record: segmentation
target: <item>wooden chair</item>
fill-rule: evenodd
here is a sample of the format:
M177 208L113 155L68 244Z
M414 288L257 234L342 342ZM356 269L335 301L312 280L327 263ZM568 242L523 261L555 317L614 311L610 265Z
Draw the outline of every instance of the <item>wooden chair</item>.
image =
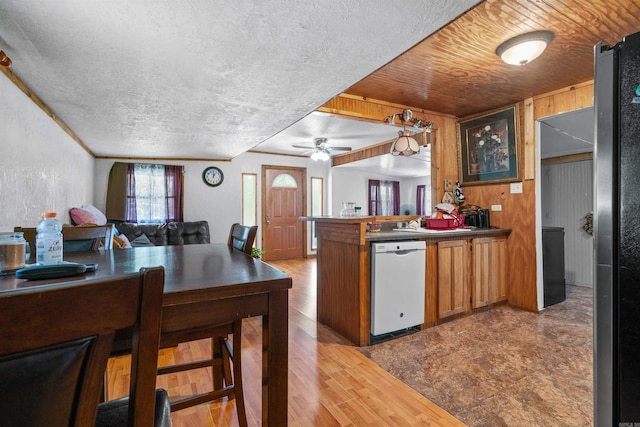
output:
M62 227L63 241L63 252L74 252L90 250L109 249L113 248L114 224L107 224L102 226L94 225L67 227ZM35 241L37 232L35 228L31 228L15 227L14 231L24 233L24 239L28 242L31 255L36 253Z
M115 278L47 284L0 292L0 368L0 425L61 426L101 426L108 425L151 426L170 426L169 400L165 390L156 390L156 367L160 332L164 277L164 268L143 269L138 273ZM100 403L103 387L103 377L116 332L131 331L133 346L129 397Z
M222 398L235 399L239 426L247 427L247 421L243 395L241 365L241 351L242 319L232 323L206 329L184 333L178 332L170 334L163 334L160 344L161 348L174 347L181 343L203 339L211 339L211 358L175 365L158 367L158 375L162 375L207 367L212 367L213 390L200 394L181 398L171 401L171 412ZM257 230L257 226L250 227L242 226L236 223L231 226L228 242L230 248L241 251L250 255ZM232 334L232 345L230 345L228 338Z
M228 242L229 247L242 251L251 256L253 245L257 232L258 226L245 226L235 222L231 227Z

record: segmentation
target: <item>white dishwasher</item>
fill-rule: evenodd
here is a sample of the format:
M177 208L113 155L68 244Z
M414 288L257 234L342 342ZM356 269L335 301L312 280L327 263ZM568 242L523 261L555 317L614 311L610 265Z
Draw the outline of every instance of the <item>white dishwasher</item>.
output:
M408 328L424 323L425 285L425 263L426 241L401 241L397 242L372 242L371 279L371 334L375 336Z

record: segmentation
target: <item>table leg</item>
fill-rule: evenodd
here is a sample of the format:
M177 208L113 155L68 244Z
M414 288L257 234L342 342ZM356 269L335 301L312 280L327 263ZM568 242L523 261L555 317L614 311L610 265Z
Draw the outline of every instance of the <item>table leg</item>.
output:
M269 293L269 302L268 315L263 317L263 336L262 369L263 373L262 402L262 420L263 426L287 426L288 388L288 292L284 290Z

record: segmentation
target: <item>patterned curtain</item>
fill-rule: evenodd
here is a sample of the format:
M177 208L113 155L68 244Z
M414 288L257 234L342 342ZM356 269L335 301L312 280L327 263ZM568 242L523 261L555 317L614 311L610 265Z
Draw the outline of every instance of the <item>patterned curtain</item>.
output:
M135 223L149 223L176 222L183 221L183 175L184 167L180 165L169 165L126 163L115 162L110 172L107 193L106 212L108 220Z
M397 181L393 181L391 182L392 188L392 195L391 199L392 207L392 215L399 215L400 211L400 183Z
M130 163L127 170L126 191L125 222L140 223L157 223L183 221L183 166L152 164L144 164Z
M127 175L126 198L125 213L125 222L137 223L137 214L136 193L135 189L136 185L135 172L135 164L131 163L128 164Z
M400 211L400 189L399 182L395 181L391 181L369 180L368 205L369 203L369 215L398 215Z
M425 215L425 202L426 186L424 185L419 185L417 186L416 207L416 214L421 216Z
M373 216L381 214L381 197L380 180L369 180L368 202L368 214Z
M183 221L182 198L183 188L183 167L173 165L171 166L167 165L164 167L165 179L165 212L166 222L179 222Z

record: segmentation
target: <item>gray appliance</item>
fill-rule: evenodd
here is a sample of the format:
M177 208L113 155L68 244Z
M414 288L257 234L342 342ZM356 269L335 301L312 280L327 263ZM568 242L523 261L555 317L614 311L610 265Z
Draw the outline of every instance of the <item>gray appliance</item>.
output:
M564 301L566 297L565 280L564 228L558 227L552 227L544 226L542 230L543 261L544 307L546 307Z
M594 421L596 426L640 425L640 317L640 193L637 186L640 181L640 32L626 37L614 46L605 46L600 43L595 47L594 104L595 115L594 194L595 279L594 284Z
M426 241L401 241L397 242L372 242L371 279L371 335L376 336L409 328L424 323L425 291L425 276L426 264L425 259Z

